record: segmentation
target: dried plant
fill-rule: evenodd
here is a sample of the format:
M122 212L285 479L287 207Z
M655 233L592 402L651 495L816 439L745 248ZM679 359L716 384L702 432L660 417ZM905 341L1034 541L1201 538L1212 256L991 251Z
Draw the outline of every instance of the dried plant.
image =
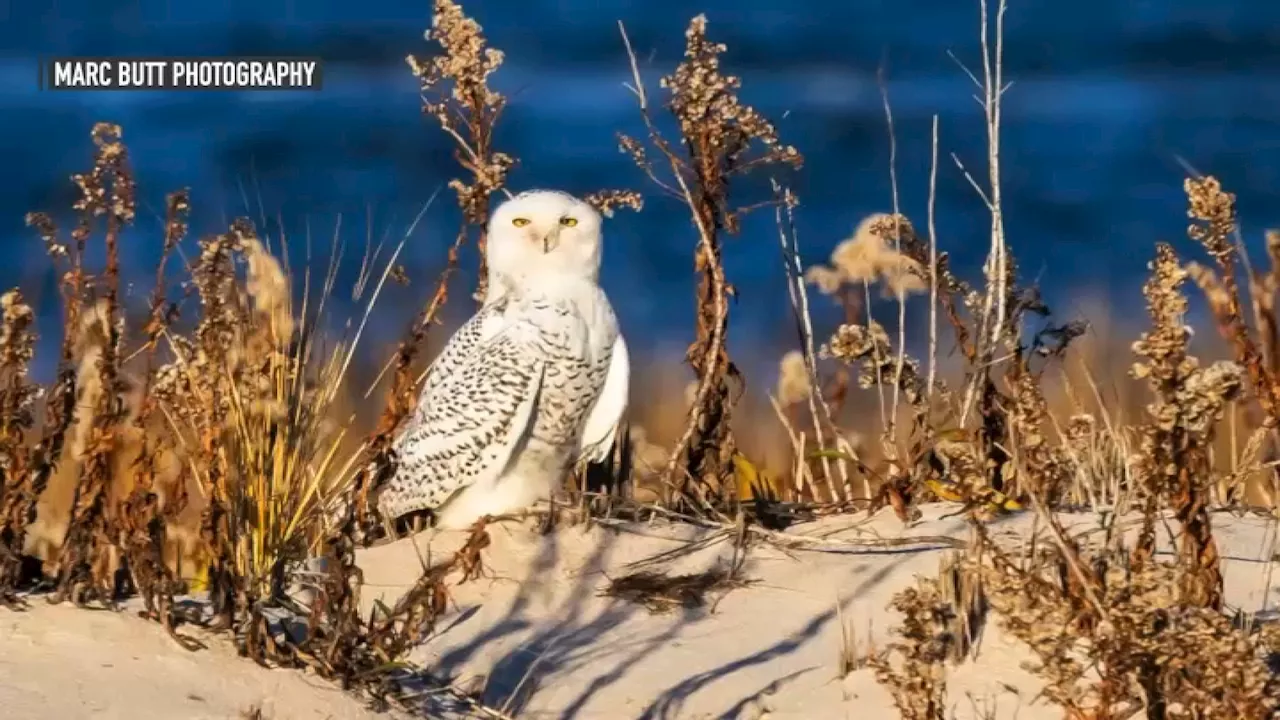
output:
M455 574L461 584L480 577L483 570L482 552L491 544L484 519L473 525L468 541L449 560L426 568L416 583L390 608L378 603L366 619L360 618L359 595L362 584L359 573L342 563L334 563L316 584L317 600L312 605L304 641L288 648L291 663L311 667L324 677L339 681L344 688L364 688L380 703L398 694L398 680L412 672L401 660L404 656L431 633L437 620L446 610L448 598L447 580ZM263 622L256 633L269 637ZM330 543L342 536L330 535Z
M1086 552L1061 535L1057 543L1030 545L1029 556L1017 559L988 544L990 562L974 564L971 570L980 573L999 624L1014 637L1026 643L1038 659L1028 668L1046 682L1042 695L1064 708L1069 718L1096 720L1122 720L1144 709L1146 717L1161 720L1176 718L1271 717L1278 701L1266 691L1275 681L1266 664L1262 640L1234 626L1224 614L1183 601L1172 589L1181 585L1185 570L1175 565L1148 563L1141 569L1127 567L1123 555L1108 551ZM1073 577L1083 578L1093 599L1080 604Z
M797 350L793 350L786 353L779 362L777 386L775 393L780 405L787 407L805 401L809 396L811 389L805 358L803 352Z
M922 263L899 249L902 243L895 243L898 235L914 234L906 218L885 213L875 213L863 219L850 237L840 242L830 255L830 266L815 265L806 270L806 279L825 295L835 295L845 283L872 285L881 283L886 296L893 297L918 293L927 289L928 275Z
M188 191L173 192L167 197L164 239L155 279L145 331L145 364L140 407L133 425L144 437L133 464L135 486L119 509L120 526L118 543L134 586L144 603L146 613L163 624L171 635L185 646L193 646L196 641L177 635L173 596L181 591L182 583L177 573L165 561L165 551L169 538L169 527L177 524L179 515L187 506L187 473L179 473L162 500L159 485L160 459L174 450L174 439L166 432L152 432L153 425L161 423L159 399L151 391L160 339L176 313L176 307L167 301L165 274L167 262L186 234L190 203Z
M1010 435L1014 440L1017 453L1002 474L1007 484L1006 493L1017 497L1030 492L1050 507L1058 507L1064 498L1071 475L1070 456L1063 447L1052 444L1050 435L1051 419L1047 402L1040 384L1040 377L1014 364L1011 373L1012 395L1009 414Z
M490 197L505 187L507 175L516 162L515 158L493 149L494 128L506 104L505 97L489 88L489 78L502 64L505 55L500 51L489 47L478 22L466 14L461 6L452 0L434 0L432 26L425 36L440 46L441 54L428 60L410 56L405 59L420 84L424 114L432 116L455 143L454 158L471 176L470 182L455 178L449 184L456 194L464 219L457 243L462 242L471 227L477 234L476 244L480 257L476 299L482 301L486 295L487 272L485 254ZM456 265L456 256L451 252L450 265Z
M82 218L72 235L77 244L76 257L81 258L97 217L105 216L106 265L100 278L95 278L93 290L102 292L102 314L106 333L96 365L97 402L90 408L92 424L72 505L72 513L59 558L58 591L53 600L70 599L79 605L91 601L112 602L116 593L115 578L110 577L108 553L115 539L108 523L107 491L110 481L112 459L125 415L121 374L121 347L123 317L119 301L119 238L124 229L133 222L136 208L135 191L120 127L100 122L92 131L97 153L91 173L73 175L82 195L74 206Z
M942 599L935 581L920 579L917 587L905 589L894 597L890 607L903 615L903 623L893 631L896 639L886 645L883 655L874 657L869 661L875 672L877 681L889 689L895 705L905 720L944 720L946 716L946 662L951 655L955 639L950 630L954 615L950 605Z
M20 527L26 530L36 521L39 501L63 458L67 436L76 417L78 391L77 384L78 373L74 361L76 338L73 332L64 330L57 365L55 381L45 396L44 418L38 440L31 449L26 493L13 517L21 523ZM29 213L26 219L28 225L37 230L55 267L62 271L59 287L62 303L62 325L66 330L79 326L85 298L86 277L83 267L83 257L89 234L89 221L83 214L68 243L64 242L53 219L46 213ZM16 528L13 539L18 540Z
M889 386L900 392L900 397L911 410L913 419L908 449L902 449L891 432L892 426L887 424L881 437L881 448L885 458L884 481L872 509L889 502L902 520L907 521L912 514L909 509L913 488L922 477L922 471L918 466L925 460L928 449L935 444L934 429L929 420L928 400L916 361L902 353L895 353L891 347L889 337L882 326L873 321L870 325L845 324L840 326L822 352L858 370L857 379L858 386L865 389Z
M707 39L705 15L693 18L686 31L684 60L660 84L667 92L666 105L679 127L679 143L670 142L654 125L647 96L628 38L623 34L632 66L635 91L647 132L644 142L622 134L619 145L662 191L686 204L699 235L693 264L699 275L696 339L685 355L699 382L684 430L674 449L665 472L669 486L678 488L681 502L699 509L712 505L715 498L731 487L732 459L736 450L730 426L732 407L731 383L741 379L726 350L730 288L723 266L724 234L738 232L740 214L751 208L736 206L730 194L730 180L760 168L776 165L800 166L802 158L796 149L781 142L773 124L737 98L740 79L721 73L720 57L727 47Z
M1230 340L1238 363L1243 367L1253 387L1256 397L1267 417L1268 426L1274 428L1280 421L1280 381L1265 367L1264 357L1242 314L1236 268L1235 248L1231 240L1237 228L1234 195L1223 190L1216 178L1186 179L1185 187L1189 202L1188 214L1195 221L1188 229L1189 236L1201 244L1218 265L1221 289L1215 309L1218 321Z
M284 602L291 575L311 558L319 555L339 511L366 448L346 443L346 423L333 422L358 336L330 347L320 347L323 297L310 314L306 305L295 315L288 278L246 220L237 220L228 232L201 239L201 259L191 268L203 311L191 337L167 333L174 361L160 369L153 391L181 444L192 451L188 469L208 500L202 517L202 537L211 557L206 581L219 623L237 629L243 651L255 657L271 657L259 628L264 621L260 610ZM236 271L236 260L242 260L248 270L242 279Z
M708 595L714 593L722 595L733 589L747 586L751 582L741 578L736 567L717 567L701 572L688 574L672 575L649 571L639 571L612 579L607 587L602 591L603 595L642 605L652 613L658 614L669 612L678 608L688 610L704 607L707 603Z
M0 603L14 603L14 593L24 581L22 574L22 556L27 527L32 518L29 512L36 500L26 435L33 424L33 405L40 390L28 379L28 372L34 353L34 313L16 288L0 296L0 366Z
M456 571L466 580L475 576L488 538L481 524L468 545L450 562L424 572L421 582L392 609L381 608L367 619L360 618L360 575L354 561L355 476L369 456L366 444L346 442L347 422L334 422L360 332L333 345L322 345L324 297L294 306L291 279L246 219L236 220L226 232L201 238L198 257L188 268L199 307L193 328L185 334L175 324L178 304L167 301L164 261L159 267L139 354L144 360L141 401L131 416L117 399L122 395L120 308L112 290L119 268L114 238L107 244L108 262L100 280L78 270L90 234L87 219L67 249L47 216L32 216L55 259L68 262L66 307L81 333L68 333L59 380L71 398L95 398L69 541L80 543L62 555L63 585L78 602L113 600L119 590L134 589L142 595L147 615L164 623L176 640L192 650L201 644L176 632L179 622L204 620L174 610L174 596L182 590L176 569L164 560L169 535L186 503L186 481L194 481L202 496L199 581L208 588L215 629L233 629L240 652L263 664L310 666L329 678L385 696L403 669L395 662L423 637L444 607L446 576ZM30 357L30 312L13 293L3 298L5 326L0 334L0 422L0 452L21 441L24 415L35 393L22 374ZM4 477L5 549L22 545L20 531L33 515L39 471ZM189 197L181 191L170 196L161 257L167 259L185 236ZM72 432L85 415L58 414L57 404L45 414L58 449L74 450ZM80 179L86 196L110 199L121 223L130 204L112 195L107 171ZM100 156L122 169L126 154L116 127L98 128ZM137 452L122 463L109 463L121 444L103 431L142 433ZM107 499L108 475L131 471L133 487L112 506ZM307 631L301 636L279 630L280 616L304 612ZM302 578L318 598L299 611L290 591ZM16 463L39 467L51 443L49 435ZM163 457L177 457L181 469L170 485L162 485L160 464ZM366 320L400 252L397 248L367 304ZM108 581L107 572L118 566L132 581L132 589ZM325 569L309 581L303 567L318 565ZM100 299L92 292L102 283L108 289ZM119 182L120 192L132 192L132 184ZM108 223L108 239L120 225Z
M1178 288L1187 276L1170 247L1163 244L1158 246L1151 277L1144 289L1154 327L1133 348L1144 361L1134 364L1133 376L1147 380L1155 399L1147 408L1152 420L1142 441L1138 472L1146 497L1145 521L1135 555L1139 568L1155 551L1154 518L1163 499L1170 499L1183 530L1181 551L1187 570L1186 602L1205 607L1221 609L1222 580L1219 557L1212 536L1207 504L1211 477L1207 451L1215 424L1221 417L1224 408L1240 389L1242 372L1236 364L1224 361L1203 369L1187 350L1189 331L1183 320L1187 302Z

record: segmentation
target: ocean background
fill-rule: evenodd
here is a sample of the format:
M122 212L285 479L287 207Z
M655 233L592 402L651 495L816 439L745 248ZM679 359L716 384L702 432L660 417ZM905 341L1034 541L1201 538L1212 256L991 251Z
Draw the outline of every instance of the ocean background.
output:
M346 247L343 280L355 278L366 238L400 237L427 200L459 172L448 140L420 110L417 88L403 57L425 53L431 3L390 0L231 0L215 4L168 0L0 0L0 128L4 173L0 204L0 286L22 285L41 305L44 360L57 354L55 278L38 239L22 222L30 209L63 213L75 194L68 174L89 168L91 125L106 120L123 125L143 199L137 231L129 234L125 257L138 303L150 290L165 192L190 186L195 207L193 235L219 231L236 214L284 222L296 267L309 230L315 257L325 256L336 227ZM896 125L899 189L903 211L923 228L927 208L931 118L941 122L937 214L939 241L963 276L976 280L988 240L989 216L949 154L978 174L985 172L985 129L972 84L954 58L980 69L978 0L706 0L702 2L594 0L471 0L464 5L508 58L493 83L511 99L497 134L497 147L519 158L511 188L553 187L580 194L603 188L635 188L647 196L643 213L621 212L608 223L603 277L637 356L680 353L692 334L693 230L682 206L662 198L617 147L616 133L641 131L617 20L625 22L651 91L681 58L684 28L693 14L707 13L712 37L729 45L724 69L743 78L743 99L769 116L808 160L791 181L802 202L797 218L805 263L821 262L867 213L890 210L889 143L876 72L884 67ZM1026 280L1038 280L1060 316L1079 317L1083 298L1100 299L1121 322L1143 323L1140 283L1157 240L1170 240L1188 256L1182 162L1219 177L1238 197L1245 238L1256 249L1265 228L1280 224L1274 193L1280 172L1280 2L1182 0L1011 0L1007 16L1003 164L1007 234ZM325 87L319 92L50 92L37 90L37 58L64 55L295 55L324 58ZM754 215L727 248L728 274L741 296L732 309L731 343L750 373L795 344L772 212ZM425 214L402 256L413 283L384 297L371 329L373 344L390 344L431 292L458 217L447 188ZM460 276L454 285L453 317L470 309L471 276ZM832 328L837 312L821 299L814 303L818 328ZM743 204L762 198L748 187Z

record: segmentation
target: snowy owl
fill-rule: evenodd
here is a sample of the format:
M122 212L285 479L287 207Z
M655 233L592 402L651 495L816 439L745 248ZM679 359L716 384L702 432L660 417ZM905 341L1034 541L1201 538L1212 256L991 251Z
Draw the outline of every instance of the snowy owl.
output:
M628 398L629 357L610 302L598 284L602 248L601 217L589 204L562 192L541 190L523 193L498 206L488 227L488 295L478 312L454 334L428 372L414 415L394 443L399 466L377 501L387 523L414 511L431 509L438 528L464 529L483 516L511 513L552 495L578 460L601 461L610 454Z

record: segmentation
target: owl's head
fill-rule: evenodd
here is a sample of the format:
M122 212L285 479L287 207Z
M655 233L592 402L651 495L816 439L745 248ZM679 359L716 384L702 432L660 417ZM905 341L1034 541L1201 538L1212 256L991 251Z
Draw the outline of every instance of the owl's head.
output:
M504 275L517 282L545 276L572 276L595 282L598 278L602 252L601 217L595 209L585 202L563 192L547 190L534 190L522 193L504 202L494 211L488 227L487 254L491 285L497 275Z

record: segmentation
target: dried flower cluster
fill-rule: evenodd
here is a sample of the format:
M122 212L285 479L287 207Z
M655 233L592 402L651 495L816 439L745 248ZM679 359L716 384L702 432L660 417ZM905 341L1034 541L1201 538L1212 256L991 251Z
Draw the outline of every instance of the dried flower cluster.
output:
M870 326L847 324L839 327L823 352L849 364L860 363L861 371L858 380L860 387L865 389L884 384L899 383L905 401L913 406L923 401L924 381L919 375L917 362L911 357L902 357L901 370L885 329L874 321Z
M793 350L786 353L779 362L778 379L775 393L778 401L784 408L803 402L808 398L811 391L810 379L804 354L798 350Z
M845 283L883 284L886 296L905 296L926 290L928 286L928 274L921 262L906 254L903 242L905 238L914 237L914 231L908 219L900 215L877 213L864 218L851 236L838 244L831 254L830 266L814 265L806 271L805 278L825 295L835 295Z
M784 163L799 167L803 159L794 147L782 143L773 124L753 108L740 102L736 92L742 87L740 78L722 74L720 70L720 55L726 51L726 45L708 40L706 15L697 15L690 23L686 31L685 59L672 74L661 79L661 87L670 91L669 107L679 123L682 138L699 140L695 153L706 162L716 162L725 174L741 174L758 165ZM754 158L747 155L755 142L763 146L763 152Z
M1241 311L1233 237L1237 228L1234 195L1223 190L1215 178L1207 177L1200 179L1188 179L1184 182L1189 204L1188 215L1195 221L1188 227L1188 235L1203 246L1217 264L1219 275L1202 283L1212 288L1217 280L1221 287L1217 305L1211 300L1221 332L1231 341L1236 360L1245 370L1270 427L1275 427L1280 421L1280 378L1266 366L1266 360ZM1255 299L1255 315L1263 328L1270 324L1273 329L1264 332L1264 340L1274 340L1274 316L1264 314L1263 307L1268 301ZM1274 347L1267 347L1275 358Z
M587 194L583 200L589 204L606 217L612 217L616 209L624 207L639 212L643 206L643 198L638 192L631 190L604 190Z
M1179 289L1186 276L1170 246L1160 244L1152 267L1152 276L1144 288L1153 326L1134 346L1135 353L1144 359L1133 366L1134 377L1146 379L1155 397L1147 409L1151 419L1141 444L1141 454L1136 471L1147 500L1147 519L1136 553L1140 563L1154 554L1154 515L1160 501L1168 497L1183 527L1182 555L1188 566L1187 602L1217 609L1221 607L1222 578L1207 507L1211 477L1208 449L1214 427L1228 401L1235 397L1242 385L1242 372L1236 364L1223 361L1205 369L1186 351L1190 333L1183 321L1187 301Z

